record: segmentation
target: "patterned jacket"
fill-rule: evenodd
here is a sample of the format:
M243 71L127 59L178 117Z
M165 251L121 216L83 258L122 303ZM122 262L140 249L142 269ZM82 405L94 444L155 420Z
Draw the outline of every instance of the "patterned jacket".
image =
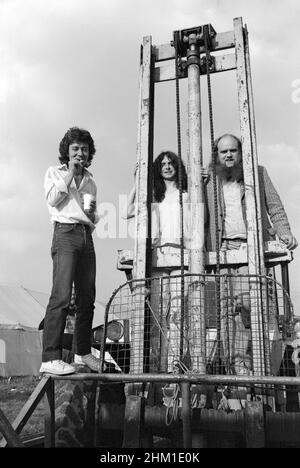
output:
M265 241L274 240L276 235L280 238L283 234L291 234L289 222L284 208L280 198L266 170L263 166L258 166L260 193L261 210L263 239ZM213 177L210 175L204 189L205 191L206 208L205 225L206 249L209 251L216 251L216 233L215 210L213 183ZM218 208L218 225L219 245L220 245L222 236L225 211L225 207L223 193L217 176ZM243 183L241 183L241 198L244 220L247 227L246 217L245 200L245 189Z

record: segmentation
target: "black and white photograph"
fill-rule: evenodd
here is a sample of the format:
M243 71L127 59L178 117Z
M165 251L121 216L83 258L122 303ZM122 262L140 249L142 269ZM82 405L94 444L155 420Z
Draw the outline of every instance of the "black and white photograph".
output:
M93 462L129 465L149 463L202 463L205 448L300 448L300 247L300 86L299 35L300 3L296 0L91 0L0 0L0 213L2 221L0 232L0 448L92 448Z

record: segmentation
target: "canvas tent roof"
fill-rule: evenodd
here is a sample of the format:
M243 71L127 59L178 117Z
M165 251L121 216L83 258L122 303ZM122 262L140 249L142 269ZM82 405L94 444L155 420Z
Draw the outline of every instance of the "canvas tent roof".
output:
M0 376L23 375L38 375L41 362L42 350L42 331L38 331L38 326L44 317L49 298L49 294L30 290L19 286L14 286L0 285ZM103 323L104 317L105 306L99 302L95 302L95 306L93 327L97 326Z
M44 316L45 312L45 308L30 295L24 288L16 286L4 286L0 285L0 328L8 328L12 329L25 328L37 329L40 322Z
M8 286L0 285L0 328L30 328L37 329L41 321L44 317L49 298L49 294L32 290L30 290L20 286ZM93 328L103 323L104 319L105 305L97 300L95 306L93 324Z

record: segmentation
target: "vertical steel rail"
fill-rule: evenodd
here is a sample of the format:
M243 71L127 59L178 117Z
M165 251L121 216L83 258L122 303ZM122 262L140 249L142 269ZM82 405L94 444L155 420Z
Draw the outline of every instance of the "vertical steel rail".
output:
M258 168L258 161L257 144L255 120L253 92L251 71L250 60L249 43L247 26L245 24L244 31L245 51L246 73L249 102L250 128L251 134L252 152L254 175L254 183L256 207L256 216L258 243L259 275L266 275L266 271L264 259L264 248L262 224L261 202L260 201L261 196L260 192ZM268 315L268 310L265 306L267 300L265 288L261 284L261 307L263 326L263 339L265 363L265 369L268 376L271 371L269 338Z
M245 45L242 18L234 18L234 25L235 48L236 58L236 72L238 88L238 97L240 117L240 125L243 156L243 165L245 192L247 227L248 261L249 274L258 275L260 270L260 253L256 213L256 203L254 173L254 164L252 156L252 150L251 117L249 107L249 99L247 85L247 77L245 53ZM261 290L255 278L250 281L251 328L253 357L253 370L255 375L265 375L266 369L264 355L264 326L261 307L262 303Z
M254 176L254 184L256 204L256 215L258 238L259 259L260 267L258 274L265 275L264 253L263 242L262 223L262 219L260 197L259 177L258 172L258 161L257 144L255 120L253 92L251 72L250 62L249 41L247 28L245 24L244 30L245 52L245 57L246 73L248 93L249 101L248 101L250 121L251 142L252 146L252 153Z
M216 233L215 237L216 249L216 267L215 272L217 276L215 277L216 287L216 306L217 328L217 365L216 363L217 373L221 373L221 279L219 275L220 273L220 249L219 226L219 194L216 170L216 155L214 149L214 139L215 141L214 132L213 112L210 73L210 67L209 60L211 59L209 47L209 29L207 24L204 28L204 40L206 59L207 91L208 89L208 103L210 126L211 152L213 167L212 175L213 185L215 212L215 227Z
M181 276L180 281L181 285L180 292L180 308L181 312L180 323L180 349L179 353L181 361L184 357L184 341L185 335L184 331L185 319L185 295L184 262L184 213L182 189L182 159L181 142L180 101L179 72L179 63L180 57L177 50L177 45L175 47L175 72L176 80L175 78L176 98L177 134L178 160L179 159L178 171L179 193L180 217L180 266ZM174 44L177 44L177 41L174 34Z
M142 279L148 276L148 269L149 265L148 256L150 251L149 246L151 239L151 172L149 166L153 157L153 121L154 87L152 72L152 36L145 36L141 50L139 93L138 128L137 154L136 195L134 256L133 267L133 278ZM136 374L143 373L145 364L145 316L148 311L146 307L146 284L138 281L134 286L132 292L132 302L133 306L131 324L130 372ZM141 442L141 434L140 430L143 384L134 383L125 385L126 402L125 407L123 447L138 447ZM133 426L138 429L133 431Z
M152 79L151 60L152 42L151 35L143 38L142 54L140 68L140 76L138 130L137 158L138 164L136 179L136 201L135 224L135 232L133 276L136 279L146 278L147 274L146 268L147 248L149 240L149 212L148 200L149 188L148 183L149 163L152 154L149 154L152 147L151 137L151 133L153 114L151 111L152 107ZM145 314L145 285L137 284L133 291L133 315L131 323L131 348L130 371L134 373L138 373L143 372L144 356L144 336Z
M195 34L189 35L189 45L187 65L188 69L188 120L189 142L190 178L190 185L189 189L191 206L190 229L191 246L189 263L190 267L190 273L197 275L203 273L205 269L204 246L204 198L203 181L201 173L201 169L203 164L202 151L201 101L200 86L200 60L199 45L197 44ZM190 286L190 331L190 340L192 359L192 368L202 373L206 373L206 335L204 301L204 285L197 280L192 282Z

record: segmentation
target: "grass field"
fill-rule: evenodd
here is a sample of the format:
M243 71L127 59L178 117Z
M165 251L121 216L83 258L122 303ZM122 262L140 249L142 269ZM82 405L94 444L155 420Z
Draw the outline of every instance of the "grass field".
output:
M22 377L0 378L0 408L10 422L11 424L13 422L37 385L40 379L41 378L29 376L27 377ZM21 436L28 436L32 434L40 433L44 433L44 404L42 400L34 411L32 415L21 432ZM1 433L0 438L1 440Z

